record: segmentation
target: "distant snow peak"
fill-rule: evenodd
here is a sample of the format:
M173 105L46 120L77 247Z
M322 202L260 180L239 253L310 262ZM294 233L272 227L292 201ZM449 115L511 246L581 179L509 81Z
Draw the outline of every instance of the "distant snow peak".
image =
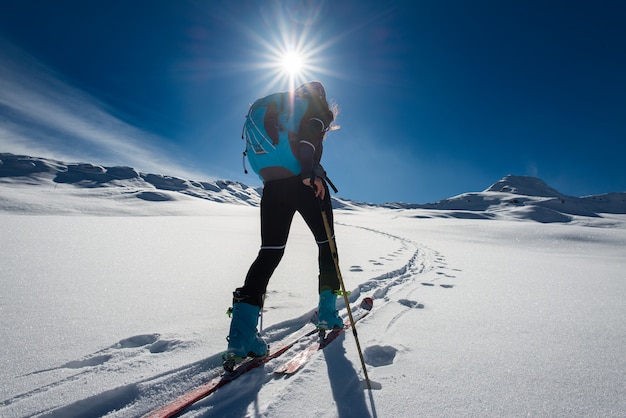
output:
M484 192L502 192L528 196L547 197L563 197L561 193L550 187L542 180L538 178L529 176L524 176L508 175L491 186Z
M435 217L465 219L510 219L532 221L543 223L578 223L591 225L589 218L595 218L592 225L607 227L613 225L611 220L602 221L604 214L626 214L626 193L612 193L594 196L578 197L567 196L550 187L542 180L536 177L508 175L484 191L465 193L433 203L421 204L390 203L382 206L391 209L422 209L427 210L420 217Z

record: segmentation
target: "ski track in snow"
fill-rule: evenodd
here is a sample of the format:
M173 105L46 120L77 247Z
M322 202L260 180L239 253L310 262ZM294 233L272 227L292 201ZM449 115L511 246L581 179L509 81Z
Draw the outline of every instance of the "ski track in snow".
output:
M346 358L342 341L353 336L348 332L325 350L326 355L315 354L297 375L286 378L273 376L272 370L293 355L288 353L280 358L268 363L265 369L255 370L244 381L240 380L232 383L222 390L197 403L186 412L185 416L249 416L253 411L255 416L283 416L287 413L281 407L290 396L289 386L306 385L308 373L312 373L312 368L318 366L328 370L333 391L345 391L347 387L355 388L355 392L347 396L334 396L335 400L346 399L346 405L336 405L337 409L345 412L350 416L371 416L362 392L363 382L359 384L360 364L354 364ZM366 321L386 304L399 303L404 309L390 321L388 328L403 315L415 309L424 309L424 303L406 299L393 300L392 293L402 293L403 285L413 282L438 268L447 275L449 281L454 275L447 272L445 259L442 255L411 240L373 229L352 225L338 224L345 226L364 229L372 233L381 235L388 239L400 241L401 249L367 262L377 265L383 265L394 258L410 255L408 261L401 267L366 280L353 290L349 298L351 304L355 304L362 297L369 296L375 299L373 312ZM365 362L372 367L378 367L392 363L396 352L401 351L394 347L382 345L372 345L364 349ZM267 404L261 405L258 394L262 389L270 393L281 393L280 397L269 399ZM350 271L363 271L362 267L358 265L350 266ZM372 382L373 389L383 389L379 383ZM442 279L436 274L429 280L436 282ZM318 363L325 362L325 366Z
M268 362L264 369L252 370L245 379L235 381L207 398L198 402L187 410L183 416L249 416L252 407L255 416L273 416L286 413L280 409L285 396L289 396L289 385L306 384L306 376L310 371L308 366L319 361L324 361L332 378L330 380L334 390L344 390L346 386L355 387L360 393L362 384L358 384L360 365L351 363L342 352L344 339L352 337L350 332L346 332L334 343L328 346L324 351L332 350L332 354L325 355L323 360L319 360L319 353L314 355L296 375L287 377L275 376L272 371L294 355L289 352L275 360ZM418 276L433 270L444 258L434 251L411 240L366 227L345 224L337 222L338 225L354 228L359 228L388 239L401 242L400 249L368 262L378 266L383 266L399 257L408 257L408 261L398 268L368 279L351 291L349 298L352 309L356 311L357 302L368 295L374 299L374 308L370 316L387 303L394 303L389 296L403 285L416 280ZM366 362L374 367L390 364L398 349L388 346L373 345L367 348L365 356ZM351 416L360 416L357 411L362 410L364 416L370 416L364 399L355 406L353 402L358 396L343 397L350 400L350 405L337 406L351 412ZM280 397L268 400L269 404L259 405L258 394L262 390L266 390L270 393L281 393ZM341 297L338 301L338 307L344 318L348 317ZM294 347L304 347L317 338L313 336ZM360 265L352 265L350 271L359 272L364 270ZM422 304L410 300L417 306L410 306L401 302L409 310L415 307L423 308ZM373 381L373 389L382 389L380 385ZM357 385L351 385L351 379L357 380ZM431 280L440 279L436 277Z
M137 381L133 381L133 373L127 373L144 367L150 375L149 354L175 356L178 350L183 350L195 342L166 337L156 333L130 337L83 358L55 367L30 373L44 376L51 372L67 371L67 376L0 402L0 406L8 407L31 402L40 395L50 391L67 392L78 390L83 382L101 378L102 374L129 374L127 384L107 389L102 392L68 404L58 409L29 411L32 415L42 414L48 417L83 416L141 416L221 373L221 353L217 353L196 362L154 374ZM360 226L336 223L345 227L362 229L387 239L399 241L401 248L368 262L381 267L387 263L408 256L408 261L400 267L365 280L351 291L349 298L353 311L361 297L370 296L375 300L373 314L386 304L395 302L404 308L387 323L388 330L404 315L416 309L424 309L424 304L411 297L415 290L403 293L404 298L391 301L390 294L398 290L405 284L419 280L424 287L453 288L458 269L449 269L443 255L414 241L377 230ZM190 417L209 413L213 416L246 414L247 409L253 404L260 389L266 385L281 385L285 387L298 382L298 377L286 378L275 377L271 371L277 366L291 357L294 351L300 349L317 337L313 336L296 345L284 355L270 362L263 368L249 372L245 378L232 383L193 406L186 412ZM264 336L270 345L311 329L310 319L316 309L312 309L299 317L270 326L264 330ZM372 345L365 352L365 360L373 367L391 363L398 349L390 346ZM273 399L264 409L269 413L280 405L281 399ZM352 369L351 374L356 375L354 368L361 366L353 365L344 358L347 364L333 366ZM338 304L341 314L346 317L345 305L340 297ZM362 272L364 268L358 265L349 266L350 272ZM307 365L298 373L307 374ZM316 362L316 355L309 363ZM278 393L285 393L282 387Z

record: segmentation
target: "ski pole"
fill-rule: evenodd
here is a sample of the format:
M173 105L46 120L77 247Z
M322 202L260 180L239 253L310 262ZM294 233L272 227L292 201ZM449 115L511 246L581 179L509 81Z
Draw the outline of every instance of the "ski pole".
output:
M348 296L339 266L338 254L335 241L329 223L327 214L320 198L319 203L321 212L331 252L334 262L341 289L348 314L352 330L354 336L364 375L368 389L372 389L370 380L367 371L364 358L358 336L354 320L350 306Z

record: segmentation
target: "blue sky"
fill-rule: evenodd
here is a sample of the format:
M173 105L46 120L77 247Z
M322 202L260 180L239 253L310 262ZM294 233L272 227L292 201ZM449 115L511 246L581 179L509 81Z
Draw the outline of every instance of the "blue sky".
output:
M243 175L241 129L248 106L259 96L288 89L292 82L276 64L284 50L296 49L306 57L303 79L323 81L329 97L340 106L339 129L328 136L323 162L341 197L378 203L397 201L427 203L468 191L481 191L507 174L538 176L562 193L578 196L626 190L626 1L493 0L319 1L230 1L226 0L116 1L24 0L3 5L0 17L0 151L111 165L129 165L145 171L184 176L195 180L230 179L256 186L261 184L254 174Z

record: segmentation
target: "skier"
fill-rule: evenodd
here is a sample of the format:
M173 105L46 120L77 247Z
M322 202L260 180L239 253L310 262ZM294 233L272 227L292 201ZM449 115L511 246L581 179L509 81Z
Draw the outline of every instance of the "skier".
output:
M318 82L311 82L298 87L293 93L294 97L302 97L308 101L308 106L301 120L295 141L290 139L293 153L300 164L301 172L296 175L291 171L279 166L262 169L262 176L264 184L260 208L261 218L261 247L246 276L243 286L236 289L233 294L232 318L228 338L228 347L224 357L225 361L239 360L247 356L260 357L267 355L268 347L257 331L258 318L270 278L283 256L294 212L300 213L318 244L319 284L318 329L329 329L343 326L343 321L337 314L336 300L340 285L324 224L320 207L326 212L330 226L333 232L332 209L326 174L320 163L322 155L322 143L335 117L335 111L329 107L323 85Z

